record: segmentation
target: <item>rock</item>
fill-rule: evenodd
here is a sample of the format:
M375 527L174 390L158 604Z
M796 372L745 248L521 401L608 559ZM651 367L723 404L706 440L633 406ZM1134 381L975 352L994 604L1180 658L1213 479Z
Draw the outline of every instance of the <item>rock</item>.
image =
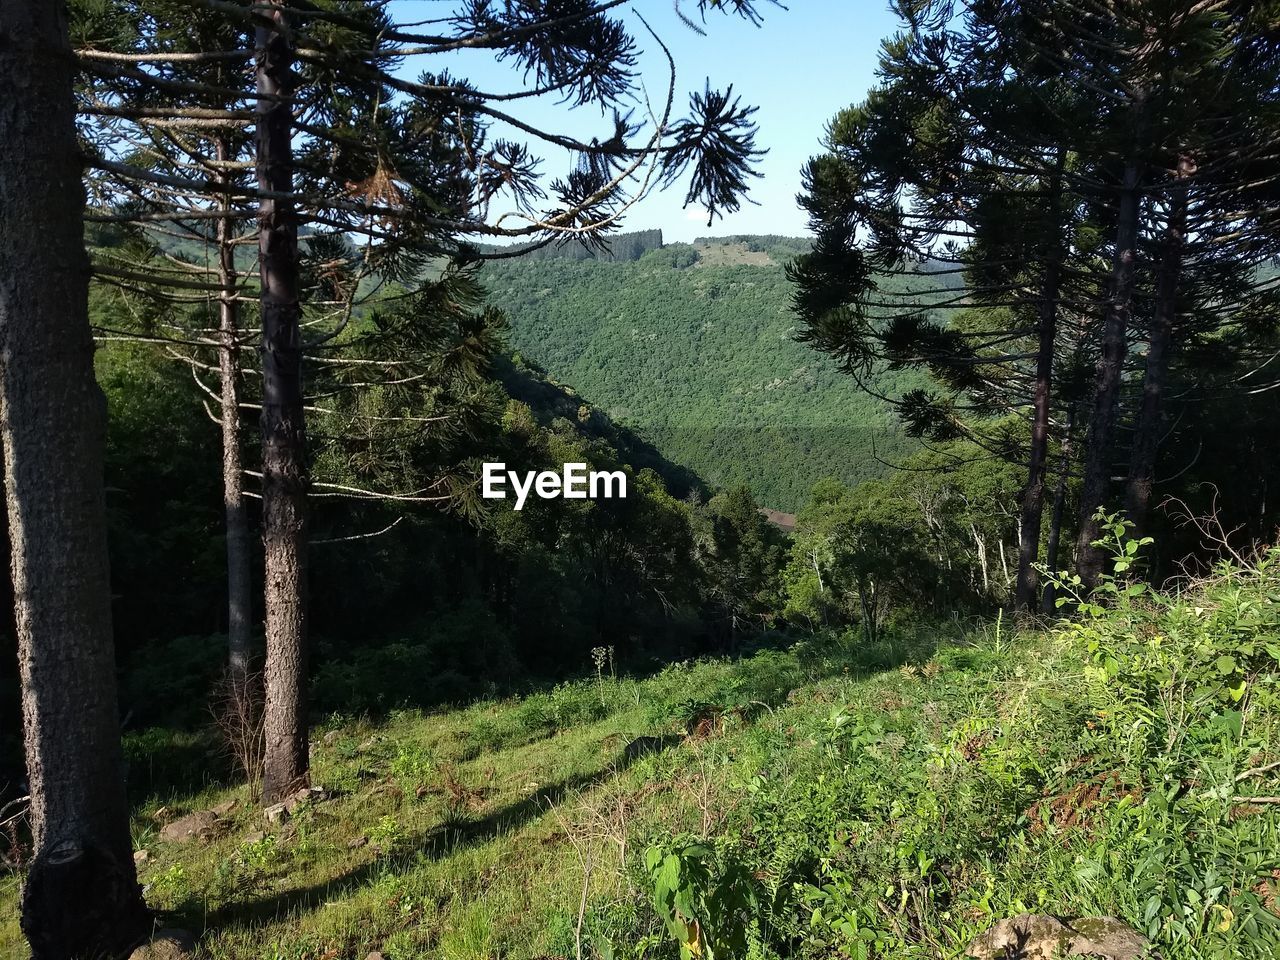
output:
M191 935L185 931L177 929L163 929L153 935L149 942L135 949L129 956L129 960L182 960L193 955L195 950L195 942Z
M333 730L326 733L323 738L323 744L326 746L333 746L341 737L341 732L337 730Z
M1065 923L1051 916L1023 914L1011 919L1001 920L967 947L966 956L980 960L1056 960L1063 957L1092 957L1098 960L1136 960L1148 956L1148 942L1137 931L1115 918L1082 918Z
M966 951L966 955L977 960L1006 960L1010 957L1020 957L1026 960L1053 960L1065 954L1065 947L1070 938L1070 933L1062 923L1054 917L1022 914L1012 919L1001 920L974 941Z
M225 817L234 811L239 804L238 800L233 798L213 807L210 812L219 817Z
M290 811L285 803L278 803L265 808L264 813L264 817L269 823L278 824L285 822L289 817Z
M1077 935L1072 945L1070 956L1091 956L1116 960L1130 960L1149 956L1149 944L1146 938L1121 920L1111 917L1081 918L1071 921L1070 928Z
M146 850L138 850L133 853L133 859L136 864L140 865L149 861L149 852Z
M265 832L258 830L260 831L254 831L244 836L242 840L242 844L254 844L262 842L266 837Z
M370 751L376 746L377 742L376 738L372 737L359 744L357 748L357 752L364 753Z
M293 814L298 809L303 806L324 801L327 797L326 791L321 787L308 787L299 790L282 803L289 814Z
M197 839L209 839L218 832L218 817L211 811L200 811L188 815L165 825L160 832L160 839L169 842L186 842Z

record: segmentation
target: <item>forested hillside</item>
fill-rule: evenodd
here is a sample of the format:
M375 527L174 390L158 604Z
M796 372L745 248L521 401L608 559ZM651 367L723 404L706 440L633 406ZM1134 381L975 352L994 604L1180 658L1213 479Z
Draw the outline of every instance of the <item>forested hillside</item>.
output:
M615 256L581 260L578 246L485 264L480 277L495 303L509 315L511 345L539 361L552 377L591 396L612 418L645 434L671 459L694 470L715 486L748 485L758 500L776 509L798 509L815 481L830 475L851 483L880 476L914 449L891 409L861 389L830 360L795 340L796 325L783 263L804 248L802 242L775 237L750 237L663 246L640 251L627 234L612 241ZM885 392L895 394L921 381L913 373L878 380Z
M4 960L972 960L1275 960L1280 947L1280 507L1268 484L1280 455L1280 0L893 2L880 23L862 5L746 0L441 0L431 8L381 0L2 0L0 11L0 170L0 420L8 610L0 620L0 957ZM686 216L745 235L664 245Z

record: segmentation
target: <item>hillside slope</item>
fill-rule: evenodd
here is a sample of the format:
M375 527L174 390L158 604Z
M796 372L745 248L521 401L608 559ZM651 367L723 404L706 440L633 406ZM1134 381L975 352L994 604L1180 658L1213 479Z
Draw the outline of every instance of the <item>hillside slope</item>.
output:
M713 487L746 483L763 504L790 511L800 505L815 480L832 475L851 483L881 475L913 449L888 406L866 394L829 359L795 340L797 325L788 305L792 293L781 263L799 250L801 242L782 238L736 239L643 250L627 243L627 257L610 260L544 255L485 264L481 275L494 303L509 314L512 347L536 359L554 378L591 396L615 421L639 430L672 460L697 472ZM915 381L905 374L881 385L892 395Z
M209 782L210 766L193 735L154 730L126 736L141 879L162 925L182 926L201 936L200 960L358 960L376 950L388 960L529 960L553 957L676 958L678 931L707 957L954 958L995 920L1029 912L1065 918L1114 916L1138 928L1168 960L1271 960L1280 948L1280 822L1275 812L1280 718L1277 694L1278 554L1273 551L1251 569L1219 567L1214 580L1156 598L1128 593L1069 626L1011 636L1001 622L969 634L957 625L894 634L873 645L849 635L815 635L788 645L775 635L741 658L677 663L645 677L599 673L574 682L433 713L402 709L382 718L335 716L313 734L313 779L324 788L281 823L267 823L241 788ZM18 875L0 873L0 957L25 957L17 922ZM202 811L200 836L183 839L176 818ZM672 924L667 905L675 888L689 923Z

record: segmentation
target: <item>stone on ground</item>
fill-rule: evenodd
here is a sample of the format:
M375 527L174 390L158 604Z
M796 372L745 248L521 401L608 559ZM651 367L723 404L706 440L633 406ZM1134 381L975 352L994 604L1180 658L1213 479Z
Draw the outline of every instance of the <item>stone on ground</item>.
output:
M218 832L219 822L217 815L210 811L200 811L188 815L165 825L160 832L160 839L169 842L188 842L192 840L212 838Z
M148 942L137 948L130 954L129 960L184 960L194 954L195 942L191 935L184 930L174 929L161 929Z
M1051 916L1023 914L1011 919L1001 920L972 943L966 952L966 956L979 960L1053 960L1066 957L1084 957L1099 960L1138 960L1149 957L1147 939L1122 921L1110 917L1074 919L1065 923Z

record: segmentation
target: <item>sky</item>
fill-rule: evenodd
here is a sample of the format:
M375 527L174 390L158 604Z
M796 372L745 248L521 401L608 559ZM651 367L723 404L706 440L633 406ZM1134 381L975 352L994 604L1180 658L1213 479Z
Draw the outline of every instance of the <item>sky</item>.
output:
M731 84L744 103L759 106L757 145L769 151L758 167L762 177L752 181L750 204L707 227L706 211L683 208L684 190L680 183L650 196L628 212L623 230L662 229L665 242L686 242L702 236L741 234L806 235L805 215L796 205L804 162L818 151L825 126L838 110L861 100L873 83L880 40L894 32L898 23L883 0L785 0L786 10L757 0L765 21L759 29L739 17L708 13L705 37L683 25L675 10L675 0L636 0L622 16L644 52L640 65L651 99L664 97L668 81L666 60L635 14L641 13L671 51L676 63L675 117L684 113L690 90L701 89L708 78L715 89ZM522 79L509 63L498 63L487 53L467 52L427 62L420 57L403 71L411 75L446 64L451 72L490 92L521 89ZM571 109L551 102L516 101L511 110L523 120L582 138L611 135L611 123L594 108ZM441 0L401 0L393 4L393 16L402 21L441 16ZM540 146L536 153L546 158L543 171L557 176L568 169L568 158L557 150ZM688 14L693 0L681 0Z

